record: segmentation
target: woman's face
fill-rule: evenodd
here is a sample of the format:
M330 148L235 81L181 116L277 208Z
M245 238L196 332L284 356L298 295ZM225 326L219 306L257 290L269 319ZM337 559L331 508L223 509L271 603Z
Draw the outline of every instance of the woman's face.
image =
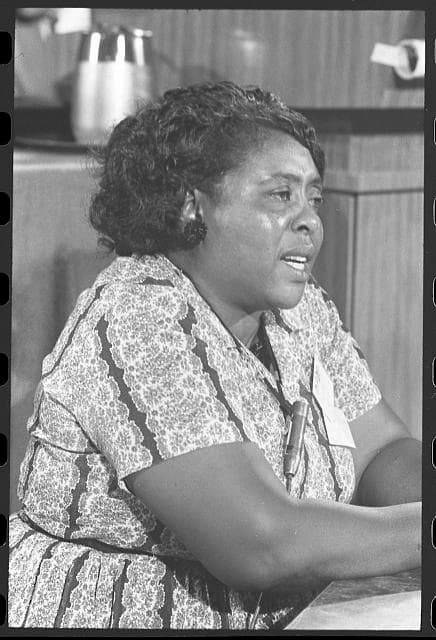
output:
M207 228L206 238L195 250L195 273L213 298L240 312L249 314L274 307L291 308L299 302L323 239L323 231L319 213L322 197L322 186L320 177L309 151L288 134L273 131L261 148L254 151L240 167L226 174L222 183L219 201L214 203L205 193L200 193L201 208Z

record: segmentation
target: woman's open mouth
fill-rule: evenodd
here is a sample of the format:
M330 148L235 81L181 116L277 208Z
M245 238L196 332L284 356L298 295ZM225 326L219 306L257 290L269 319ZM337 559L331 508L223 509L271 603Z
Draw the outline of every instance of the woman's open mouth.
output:
M284 262L294 269L303 273L306 269L307 271L306 266L308 262L308 258L304 256L290 255L292 256L287 256L282 258L283 263Z
M286 264L289 275L293 280L301 282L306 282L309 276L311 270L312 262L310 254L304 255L305 252L301 250L295 249L282 254L280 261Z

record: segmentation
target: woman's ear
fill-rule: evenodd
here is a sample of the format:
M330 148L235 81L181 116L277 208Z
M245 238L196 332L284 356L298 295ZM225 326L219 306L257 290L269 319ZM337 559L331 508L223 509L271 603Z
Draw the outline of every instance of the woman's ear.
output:
M189 222L199 221L203 222L204 218L203 210L202 197L203 194L197 188L192 190L188 190L185 195L185 199L181 211L181 219L183 226Z
M181 220L183 228L184 249L192 249L202 242L206 238L207 227L204 221L204 215L203 198L206 196L201 191L194 189L186 193L181 213Z

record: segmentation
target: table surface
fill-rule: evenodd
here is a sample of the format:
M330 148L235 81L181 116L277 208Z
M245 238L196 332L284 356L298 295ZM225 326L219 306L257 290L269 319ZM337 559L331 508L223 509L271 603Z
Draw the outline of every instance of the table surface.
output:
M330 583L285 629L301 629L322 630L326 629L405 630L419 630L421 615L421 569L416 569L393 575L359 579L334 581Z

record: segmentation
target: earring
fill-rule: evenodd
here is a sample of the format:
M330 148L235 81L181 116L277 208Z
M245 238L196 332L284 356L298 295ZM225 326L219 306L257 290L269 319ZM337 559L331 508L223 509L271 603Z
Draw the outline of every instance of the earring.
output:
M197 215L195 219L187 222L183 230L183 235L185 247L189 249L193 248L205 239L207 231L207 227L201 218Z

